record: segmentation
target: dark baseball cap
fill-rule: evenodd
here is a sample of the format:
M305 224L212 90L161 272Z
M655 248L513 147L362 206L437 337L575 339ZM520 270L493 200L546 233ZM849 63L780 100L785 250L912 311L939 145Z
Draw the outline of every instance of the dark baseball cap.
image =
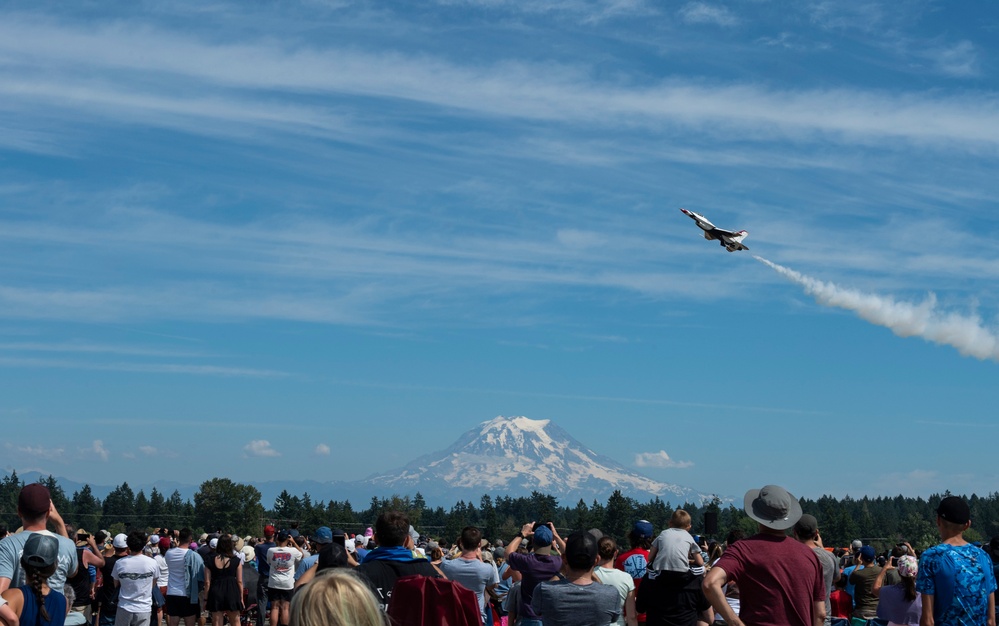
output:
M799 520L795 524L792 531L799 537L810 539L818 532L818 527L816 518L809 514L803 514Z
M584 530L580 530L572 533L566 540L566 546L564 556L569 567L578 570L588 570L594 566L598 553L598 540L589 532Z
M937 509L938 516L946 521L960 525L966 524L970 519L970 508L964 499L957 496L949 496L942 499Z
M51 505L51 496L48 488L38 482L24 486L21 490L18 497L18 509L24 516L31 519L35 519L49 512Z
M47 534L35 532L27 540L24 546L21 558L22 563L27 566L42 569L52 566L58 560L59 546L58 540L53 536Z

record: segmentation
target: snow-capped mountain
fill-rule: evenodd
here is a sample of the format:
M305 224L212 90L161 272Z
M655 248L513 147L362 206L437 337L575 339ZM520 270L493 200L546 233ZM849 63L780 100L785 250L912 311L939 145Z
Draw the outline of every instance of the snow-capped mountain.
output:
M630 470L612 459L598 454L575 439L566 431L549 420L535 420L524 417L500 417L485 422L464 434L446 450L423 456L401 468L373 475L360 482L373 494L414 494L418 491L429 501L437 500L478 499L482 494L523 496L535 491L556 496L562 504L571 504L581 498L588 503L595 499L602 502L617 488L629 497L644 501L657 496L672 503L699 502L712 497L682 486L659 482Z

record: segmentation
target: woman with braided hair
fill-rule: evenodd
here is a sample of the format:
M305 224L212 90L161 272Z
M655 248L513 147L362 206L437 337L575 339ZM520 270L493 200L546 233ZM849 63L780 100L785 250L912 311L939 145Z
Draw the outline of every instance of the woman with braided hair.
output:
M24 545L21 563L27 581L25 585L4 591L2 595L8 606L18 618L20 626L63 626L66 618L67 604L64 594L49 588L47 580L55 571L58 564L59 544L55 537L41 532L36 532L29 537Z

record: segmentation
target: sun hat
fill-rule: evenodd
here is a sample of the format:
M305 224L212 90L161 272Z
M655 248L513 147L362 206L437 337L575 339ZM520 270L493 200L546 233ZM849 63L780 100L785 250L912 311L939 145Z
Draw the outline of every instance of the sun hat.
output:
M918 561L914 556L908 555L903 555L905 556L898 557L897 568L900 575L905 578L916 578L918 571Z
M744 510L749 517L766 527L775 530L788 530L800 519L802 512L800 504L788 491L778 485L767 485L760 489L752 489L747 492L744 499Z

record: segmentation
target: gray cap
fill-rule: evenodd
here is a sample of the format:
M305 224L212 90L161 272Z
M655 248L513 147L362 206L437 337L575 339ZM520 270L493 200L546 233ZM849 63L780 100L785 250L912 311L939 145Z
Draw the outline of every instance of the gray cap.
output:
M800 504L788 491L778 485L768 485L760 489L752 489L747 492L744 499L744 509L748 516L768 528L775 530L788 530L800 519L802 512Z
M58 560L59 545L58 540L53 536L46 534L35 532L27 540L24 546L21 561L27 566L42 569L52 566Z

